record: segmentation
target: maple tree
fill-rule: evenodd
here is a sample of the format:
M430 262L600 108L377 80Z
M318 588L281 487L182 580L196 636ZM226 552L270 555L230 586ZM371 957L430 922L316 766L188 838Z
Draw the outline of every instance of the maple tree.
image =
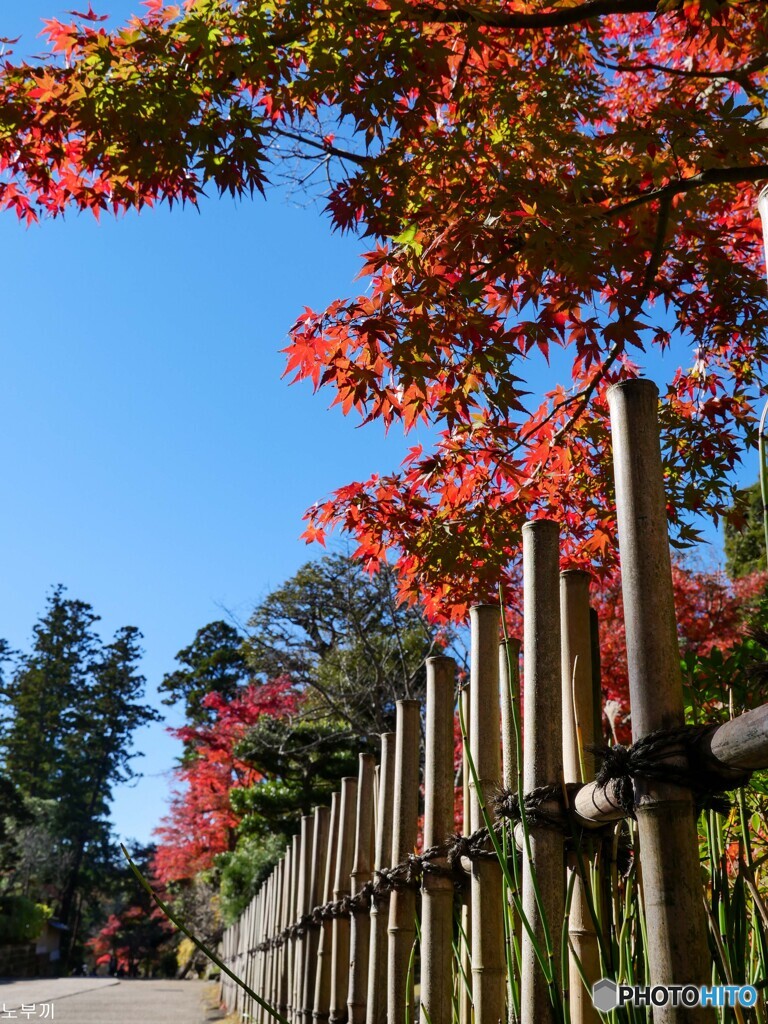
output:
M156 831L158 842L152 866L154 877L163 884L189 879L213 866L217 855L235 849L236 830L241 818L232 807L231 796L233 791L253 785L262 778L259 770L236 755L236 745L263 716L282 717L295 711L299 696L288 679L284 677L265 684L250 684L229 699L216 692L209 693L202 702L217 715L212 723L170 730L193 750L193 756L186 758L175 774L182 787L174 793L169 814Z
M681 658L688 702L698 707L707 704L707 719L717 718L717 710L711 702L722 708L729 689L744 681L741 661L758 660L745 642L750 627L765 621L765 594L768 575L763 569L730 581L721 570L699 569L675 560L672 574ZM620 576L616 574L594 590L592 602L597 611L600 630L600 650L603 703L610 737L629 743L629 691L625 629ZM764 696L752 700L746 691L742 696L743 710L764 700Z
M644 359L660 377L670 521L683 543L696 537L689 512L723 515L731 499L727 475L754 437L753 400L763 381L768 317L755 189L768 175L766 117L768 6L761 0L410 0L188 0L179 7L147 0L145 15L110 33L92 10L45 24L53 59L38 64L4 62L0 79L0 204L28 222L73 207L100 212L176 201L197 202L206 184L234 194L266 189L270 169L288 155L326 169L331 223L370 236L360 294L297 318L286 354L289 374L331 391L344 412L391 425L431 424L435 437L428 451L415 445L397 472L346 485L309 511L308 540L339 524L357 539L359 555L373 568L395 551L403 596L426 598L430 613L463 616L468 602L515 581L520 529L526 517L546 514L562 523L566 564L612 568L616 555L605 392L612 382L637 374ZM560 382L529 396L526 383L536 353L555 362ZM647 353L665 354L671 367L662 369Z

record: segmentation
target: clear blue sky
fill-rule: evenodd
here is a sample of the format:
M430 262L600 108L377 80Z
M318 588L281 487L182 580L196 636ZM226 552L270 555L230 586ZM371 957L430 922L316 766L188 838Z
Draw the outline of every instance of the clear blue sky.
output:
M328 406L332 396L281 380L286 332L305 304L321 309L334 298L358 293L360 241L333 235L318 206L301 209L274 193L268 202L211 198L198 212L161 209L98 222L90 215L68 214L64 220L23 229L12 214L0 216L4 269L3 338L0 368L0 462L5 488L0 510L0 635L25 648L50 585L60 582L100 613L105 635L124 623L138 625L145 637L144 669L150 694L199 626L230 612L244 620L258 600L322 550L299 541L304 510L335 487L396 466L412 440L375 427L360 429ZM118 792L113 814L120 834L146 840L163 812L176 745L158 724L138 736L144 780ZM0 36L25 35L15 49L17 56L41 52L40 18L63 13L55 0L5 0L0 7ZM124 16L139 5L110 0L109 9ZM182 724L172 711L168 723Z
M5 289L0 375L0 454L5 496L0 506L0 634L17 647L25 647L50 585L61 582L100 613L105 636L124 623L139 626L145 637L144 669L151 697L175 655L204 623L231 613L243 621L258 600L321 550L298 541L304 509L338 485L395 467L415 437L385 436L378 426L359 430L306 386L289 387L281 378L286 331L305 304L320 309L336 297L357 293L358 254L366 244L332 234L318 206L301 209L275 193L268 203L211 198L196 211L148 211L98 223L87 214L24 229L10 213L0 217ZM157 724L137 736L144 779L116 794L114 817L119 835L146 840L164 812L177 746ZM0 7L0 36L23 35L16 56L41 52L40 18L64 15L56 0L5 0ZM106 0L95 8L123 20L139 3ZM166 724L181 724L180 715L170 712Z

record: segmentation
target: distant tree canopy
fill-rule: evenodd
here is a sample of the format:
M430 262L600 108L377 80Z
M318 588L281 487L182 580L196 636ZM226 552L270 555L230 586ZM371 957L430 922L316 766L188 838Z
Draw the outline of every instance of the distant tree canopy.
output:
M99 618L88 603L69 598L61 585L50 593L45 611L33 628L33 642L29 652L15 656L12 668L0 685L0 771L15 793L15 802L9 806L16 821L5 820L5 859L10 868L0 878L0 892L29 896L52 905L55 913L70 928L70 948L77 946L85 909L112 869L114 851L108 814L114 785L134 778L132 738L138 728L160 716L143 701L145 680L138 670L141 634L134 626L121 627L108 644L101 641L94 628Z
M309 563L260 601L249 620L247 634L218 621L199 630L193 643L177 656L181 667L164 678L169 701L184 701L189 725L175 731L186 747L176 778L183 786L174 796L170 814L158 831L159 841L154 866L159 881L184 884L214 868L219 872L225 912L234 916L246 904L253 888L283 851L284 843L298 828L301 815L327 801L341 776L356 773L358 752L376 748L380 733L393 729L396 700L424 695L427 656L442 652L454 638L449 630L435 631L419 607L398 605L395 573L386 567L372 576L356 561L337 553Z
M180 668L165 675L159 687L160 691L167 694L162 702L169 706L183 700L186 719L190 724L199 725L213 720L213 712L203 704L203 698L210 693L218 693L225 697L232 697L249 676L243 645L244 637L236 627L222 620L216 620L198 630L192 643L175 655Z
M758 570L766 570L766 543L763 522L763 506L760 486L757 482L749 487L736 492L733 515L724 521L724 548L726 559L726 571L732 579L740 578Z
M248 621L249 632L245 642L246 660L252 672L262 678L289 677L298 687L312 691L310 705L313 713L332 717L340 728L358 735L379 734L393 727L396 699L417 698L423 695L426 677L425 662L428 656L441 653L454 635L446 629L439 633L427 620L421 606L399 604L396 572L386 565L371 575L360 562L336 553L304 565L291 579L261 600Z

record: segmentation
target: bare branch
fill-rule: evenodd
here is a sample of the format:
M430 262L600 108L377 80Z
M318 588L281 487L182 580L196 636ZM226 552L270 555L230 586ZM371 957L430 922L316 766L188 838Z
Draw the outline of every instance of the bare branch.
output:
M354 162L361 166L368 166L373 162L373 158L366 155L354 153L338 147L330 143L309 138L301 134L274 125L268 130L273 134L294 140L302 144L321 151L329 155Z
M587 2L574 6L561 7L555 6L547 10L530 13L492 11L474 7L464 7L441 9L424 3L403 12L403 20L440 23L476 24L490 27L511 28L547 28L568 26L606 15L656 12L657 0L587 0Z
M652 63L615 63L595 58L595 62L599 65L608 69L622 73L640 73L649 71L691 79L702 78L715 80L720 79L732 80L740 84L751 75L768 67L768 56L761 56L739 67L710 70L703 70L687 69Z
M768 164L758 164L744 167L709 168L688 178L678 179L658 188L653 189L606 209L605 212L609 217L656 200L663 200L712 184L758 181L768 178Z

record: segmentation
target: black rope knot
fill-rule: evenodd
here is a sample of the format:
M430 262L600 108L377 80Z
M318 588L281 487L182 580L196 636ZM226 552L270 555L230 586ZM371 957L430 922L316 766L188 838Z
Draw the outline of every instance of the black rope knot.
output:
M628 747L616 745L610 748L593 748L600 763L596 776L596 783L605 792L612 783L612 796L625 814L635 818L635 782L639 779L657 780L689 789L693 793L698 813L705 809L727 814L731 803L722 796L726 791L748 784L752 771L731 768L703 750L703 742L718 727L710 725L682 727L652 732Z

